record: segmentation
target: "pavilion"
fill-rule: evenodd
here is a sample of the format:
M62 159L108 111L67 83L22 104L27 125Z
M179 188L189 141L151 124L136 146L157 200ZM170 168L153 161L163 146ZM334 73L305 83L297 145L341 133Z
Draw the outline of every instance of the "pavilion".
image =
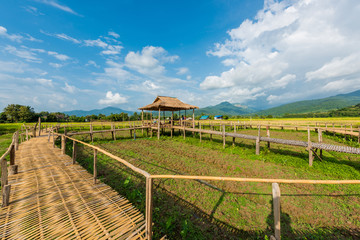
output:
M174 97L161 96L157 96L153 103L147 105L137 109L142 110L142 123L143 121L143 112L144 110L151 111L158 111L158 122L157 120L158 130L158 140L160 137L160 121L161 111L165 112L166 111L170 111L172 112L171 125L171 135L173 129L172 129L174 121L174 111L189 110L193 109L193 114L192 123L194 129L195 127L195 119L194 110L199 108L199 107L192 105L184 103L178 99ZM179 114L180 116L180 111Z

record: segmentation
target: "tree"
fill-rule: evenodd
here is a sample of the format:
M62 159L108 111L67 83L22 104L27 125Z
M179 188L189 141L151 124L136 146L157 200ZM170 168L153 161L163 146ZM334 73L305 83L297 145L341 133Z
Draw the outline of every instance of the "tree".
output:
M16 122L20 121L27 122L34 121L34 120L36 117L36 115L33 108L29 106L25 106L17 104L10 104L5 108L4 109L4 114L5 114L8 121L12 122Z

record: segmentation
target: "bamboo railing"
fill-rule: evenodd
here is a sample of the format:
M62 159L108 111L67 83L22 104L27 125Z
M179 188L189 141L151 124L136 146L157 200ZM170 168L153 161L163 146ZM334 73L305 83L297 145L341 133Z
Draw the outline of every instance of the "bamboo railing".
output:
M146 204L145 213L146 235L148 239L152 240L152 223L153 201L153 183L154 179L176 179L199 180L225 181L240 182L247 182L268 183L272 183L273 208L274 212L274 237L272 236L275 240L280 240L281 236L280 221L280 200L281 196L279 183L286 184L360 184L360 180L317 180L295 179L277 179L255 178L244 178L228 177L206 176L175 175L153 175L135 166L123 159L110 153L103 149L63 134L59 134L52 131L51 132L54 141L54 135L61 137L61 143L62 153L65 154L65 139L73 140L73 151L72 155L74 164L76 160L76 143L78 143L88 147L94 150L94 183L96 183L97 171L96 169L97 153L100 152L109 157L123 164L134 171L140 174L146 178ZM50 139L50 131L49 133L49 141Z
M8 176L10 175L17 174L18 167L15 163L15 151L18 150L19 138L19 131L17 131L13 134L12 139L12 141L6 152L0 157L1 173L1 180L2 202L2 207L5 207L9 205L11 186L8 182ZM10 163L9 170L7 165L8 165L6 157L8 157L6 156L10 155Z

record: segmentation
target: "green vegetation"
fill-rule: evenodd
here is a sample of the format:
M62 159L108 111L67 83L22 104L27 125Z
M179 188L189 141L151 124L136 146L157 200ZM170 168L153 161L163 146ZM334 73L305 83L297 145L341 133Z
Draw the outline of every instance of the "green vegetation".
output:
M141 137L141 132L137 131L137 140L129 139L129 132L118 133L117 141L111 141L111 135L99 134L95 135L95 144L125 159L152 174L174 174L266 178L309 179L360 179L360 156L330 152L324 152L323 161L315 160L313 168L308 166L308 155L304 148L272 144L269 150L265 143L261 143L261 155L255 155L254 141L238 139L234 148L231 144L232 138L227 138L227 146L223 150L221 138L214 136L211 142L207 136L203 136L203 143L199 142L198 136L194 137L189 133L185 141L181 135L171 138L165 136L160 140ZM271 184L249 183L235 183L215 181L165 180L155 180L154 195L154 226L155 240L165 235L170 239L269 239L269 235L273 233L273 217L271 203ZM356 185L303 185L281 184L282 200L282 239L353 239L359 237L360 221L360 200L359 196L360 186ZM130 200L137 207L144 212L145 194L145 179L115 161L100 154L98 170L100 178ZM271 136L279 138L303 140L307 139L307 132L283 131L271 130ZM77 161L92 172L92 150L80 146ZM338 137L324 135L324 142L334 144L347 145L348 143ZM256 135L257 129L245 129L242 133ZM68 142L68 152L70 155L72 143ZM316 142L317 136L314 132L311 137ZM89 140L88 136L78 137L83 140ZM354 141L351 146L360 147Z
M320 99L302 101L286 104L276 107L264 110L256 113L257 115L261 115L266 116L266 115L281 116L288 114L289 117L294 114L315 113L321 114L323 112L339 109L350 106L356 104L360 103L360 90L347 94L341 94L336 96ZM295 117L301 117L300 115ZM324 117L323 115L319 117Z
M255 112L255 110L248 108L236 106L235 105L228 102L223 102L219 104L218 105L201 108L197 110L195 110L195 114L198 116L203 115L226 115L233 116L244 115Z

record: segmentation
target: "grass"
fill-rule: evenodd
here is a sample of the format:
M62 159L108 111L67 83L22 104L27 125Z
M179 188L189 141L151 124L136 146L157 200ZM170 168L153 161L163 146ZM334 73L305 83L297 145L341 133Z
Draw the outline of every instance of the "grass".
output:
M165 137L159 140L140 137L140 131L137 132L137 140L129 139L128 133L117 134L118 141L110 141L110 135L102 134L95 135L95 144L125 159L152 174L176 174L245 177L304 179L360 179L360 158L356 155L324 152L323 161L315 161L313 167L308 166L307 152L301 148L272 144L270 150L262 142L261 155L256 155L253 141L238 140L235 147L231 147L231 138L227 139L227 147L223 149L221 139L214 136L212 143L206 136L201 144L198 138L177 136L172 139ZM155 180L154 217L154 226L155 240L165 235L171 239L266 239L273 231L273 221L271 195L271 185L258 183L235 183L215 181L204 182L185 180ZM350 239L359 237L360 221L360 204L359 195L360 185L298 185L282 184L282 239ZM145 192L145 179L125 168L115 161L100 154L99 159L99 175L104 182L110 185L126 197L144 212ZM307 132L281 131L270 131L273 137L303 140L307 138ZM92 171L92 150L80 147L78 161L90 171ZM324 141L328 143L347 144L338 139L324 135ZM243 130L242 133L253 133L257 134L257 130ZM317 136L313 133L312 137L315 141Z

